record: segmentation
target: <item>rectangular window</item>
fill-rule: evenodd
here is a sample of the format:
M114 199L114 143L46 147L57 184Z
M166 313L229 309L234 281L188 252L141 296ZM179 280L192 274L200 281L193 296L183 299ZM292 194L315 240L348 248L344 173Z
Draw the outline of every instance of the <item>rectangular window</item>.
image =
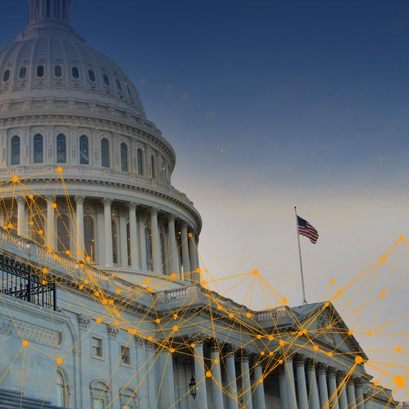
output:
M121 346L121 363L127 365L131 365L130 348L125 346Z
M95 336L92 336L91 343L91 356L95 358L103 358L103 339Z

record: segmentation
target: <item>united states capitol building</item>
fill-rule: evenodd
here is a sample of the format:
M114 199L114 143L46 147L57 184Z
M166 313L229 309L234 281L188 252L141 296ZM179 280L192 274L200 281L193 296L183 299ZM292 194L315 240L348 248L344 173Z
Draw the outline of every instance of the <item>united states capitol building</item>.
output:
M29 0L29 24L14 42L0 49L0 160L1 193L0 266L0 408L153 409L373 409L397 406L391 391L373 382L365 367L367 356L331 303L315 303L292 308L284 304L272 309L255 311L209 290L202 281L198 249L202 220L192 201L170 183L177 157L171 145L147 117L137 90L130 79L115 62L85 43L69 24L70 0Z

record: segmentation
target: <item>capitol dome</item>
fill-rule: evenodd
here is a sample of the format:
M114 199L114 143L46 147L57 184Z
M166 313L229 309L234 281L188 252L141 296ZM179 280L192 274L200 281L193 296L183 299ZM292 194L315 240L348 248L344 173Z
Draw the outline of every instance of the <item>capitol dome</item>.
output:
M88 46L69 24L69 12L70 0L30 0L30 23L14 42L0 49L0 159L3 165L0 169L0 178L16 177L23 185L12 194L5 192L1 218L3 226L14 234L32 240L51 251L116 272L120 270L123 278L136 282L149 276L176 276L178 285L193 281L198 267L197 245L202 223L200 215L186 195L172 186L171 177L176 161L176 155L171 145L153 123L148 120L137 90L129 78L118 65L102 53Z

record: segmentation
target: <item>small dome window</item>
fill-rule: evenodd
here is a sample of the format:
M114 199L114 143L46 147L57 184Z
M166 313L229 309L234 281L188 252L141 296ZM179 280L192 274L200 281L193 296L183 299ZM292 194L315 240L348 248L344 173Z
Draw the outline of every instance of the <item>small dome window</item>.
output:
M27 72L27 68L25 67L21 67L20 70L19 75L20 79L22 79L26 78Z
M120 82L117 78L116 80L116 84L119 91L122 91L122 87Z
M108 75L104 73L103 76L104 83L108 86L110 86L110 81Z
M9 80L10 78L10 71L9 69L5 71L3 75L3 81L5 82Z
M88 76L90 81L95 82L96 78L95 79L95 74L93 70L88 70Z
M72 67L72 76L74 79L78 79L79 77L79 69L76 67Z
M56 77L61 77L62 75L62 67L60 65L56 65L54 69L54 73Z
M132 94L130 88L128 84L126 84L126 88L129 96L130 97L132 98Z
M41 77L40 78L44 76L44 67L43 65L39 65L37 68L37 77Z

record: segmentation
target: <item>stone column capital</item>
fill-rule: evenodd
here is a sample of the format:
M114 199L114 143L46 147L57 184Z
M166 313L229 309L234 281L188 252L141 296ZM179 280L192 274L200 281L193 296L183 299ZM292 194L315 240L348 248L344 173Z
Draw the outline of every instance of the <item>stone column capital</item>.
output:
M305 365L307 361L307 357L305 355L298 353L294 356L294 360L296 364L296 366L305 366Z
M83 204L85 200L85 196L77 195L74 198L75 202L78 204Z
M152 216L157 216L158 212L159 212L159 208L157 207L152 207L151 209L150 207L150 212Z
M119 329L115 326L108 324L107 328L108 330L108 337L113 340L116 340L116 337L119 332Z
M183 220L181 220L180 223L182 229L186 229L187 230L188 225L187 221Z
M322 363L318 363L316 366L318 371L318 374L326 374L328 367L328 366Z
M51 203L51 204L55 202L55 196L53 195L45 195L44 198L45 198L47 202Z
M137 335L134 336L135 346L136 346L141 348L145 346L145 339Z
M105 208L106 207L111 206L111 205L113 201L113 199L109 198L103 198L101 201L101 202Z
M176 220L176 216L174 214L170 213L170 215L169 213L167 217L168 221L169 222L174 222Z
M23 196L17 196L16 199L17 203L20 204L24 204L25 202L25 197Z
M130 202L126 203L127 208L131 211L135 211L138 205L138 203L134 202Z

